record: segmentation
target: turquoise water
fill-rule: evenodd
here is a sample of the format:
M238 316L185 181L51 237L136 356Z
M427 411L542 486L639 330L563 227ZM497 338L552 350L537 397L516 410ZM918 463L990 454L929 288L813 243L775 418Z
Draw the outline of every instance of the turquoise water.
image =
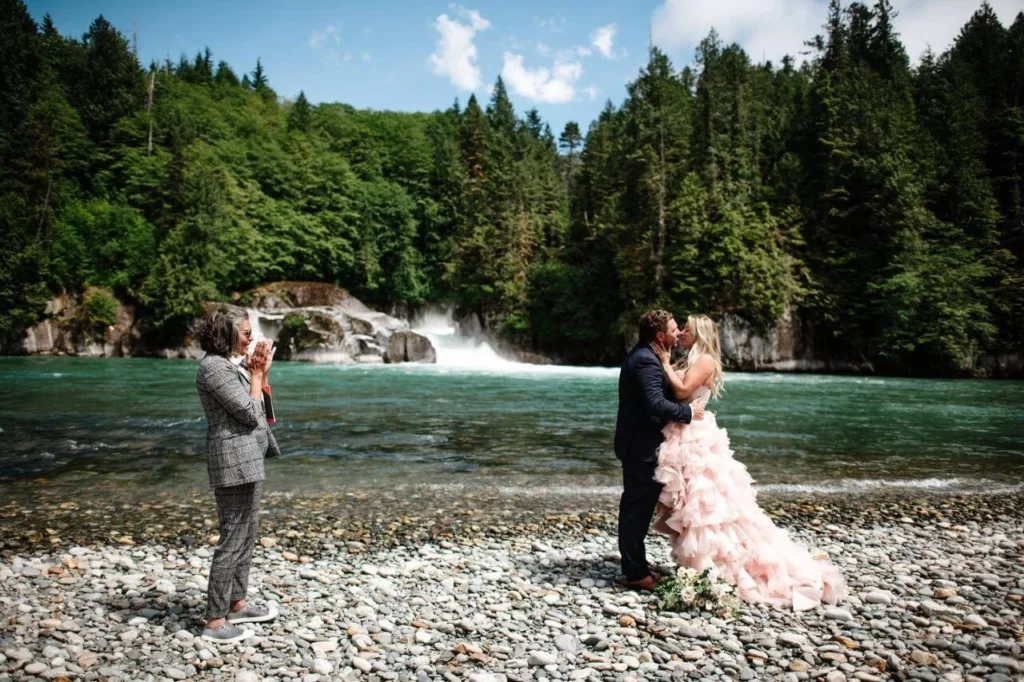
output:
M491 369L430 366L337 366L278 362L272 376L279 419L275 431L285 455L267 467L276 487L300 489L415 484L553 489L613 489L618 483L618 464L611 450L616 402L616 369L539 367L500 363ZM1006 489L1024 482L1024 382L902 379L810 375L730 374L722 401L710 405L731 437L736 456L747 465L762 490L839 492L891 488L942 490ZM136 490L205 485L204 418L194 389L195 361L144 359L0 358L0 488L25 488L30 481L79 489L113 478Z

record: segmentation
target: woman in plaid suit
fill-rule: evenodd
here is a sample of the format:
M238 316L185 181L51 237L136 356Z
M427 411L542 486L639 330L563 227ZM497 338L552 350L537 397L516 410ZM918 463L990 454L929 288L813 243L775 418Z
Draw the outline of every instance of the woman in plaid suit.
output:
M208 422L207 446L209 479L217 501L220 535L210 570L204 639L220 642L236 642L251 636L253 632L238 627L240 623L271 621L278 614L246 602L248 575L259 524L259 508L264 478L264 458L281 454L266 419L262 392L272 364L274 350L266 340L258 343L251 354L245 354L252 338L252 327L245 309L224 304L212 312L204 322L199 334L200 346L206 353L197 372L196 385Z

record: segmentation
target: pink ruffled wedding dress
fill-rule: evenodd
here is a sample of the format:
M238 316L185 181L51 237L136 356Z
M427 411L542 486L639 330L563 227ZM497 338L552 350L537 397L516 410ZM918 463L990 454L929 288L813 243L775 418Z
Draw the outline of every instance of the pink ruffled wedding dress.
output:
M753 482L744 465L733 459L726 430L718 426L713 412L705 412L704 418L689 424L671 423L664 430L665 440L660 448L656 479L663 484L655 528L670 537L672 558L678 563L698 571L715 566L720 577L734 586L737 597L750 602L763 602L800 611L815 608L823 602L834 604L846 597L846 587L838 569L823 558L818 558L790 539L787 532L777 527L757 503ZM690 399L706 405L711 393L707 387L700 387Z

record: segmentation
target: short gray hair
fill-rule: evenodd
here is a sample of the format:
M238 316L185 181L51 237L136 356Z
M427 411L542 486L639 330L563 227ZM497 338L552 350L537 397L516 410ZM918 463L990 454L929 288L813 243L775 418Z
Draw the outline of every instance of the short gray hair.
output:
M207 316L199 330L199 343L203 351L212 354L227 357L233 354L242 323L249 318L246 310L237 306L225 304L217 307Z

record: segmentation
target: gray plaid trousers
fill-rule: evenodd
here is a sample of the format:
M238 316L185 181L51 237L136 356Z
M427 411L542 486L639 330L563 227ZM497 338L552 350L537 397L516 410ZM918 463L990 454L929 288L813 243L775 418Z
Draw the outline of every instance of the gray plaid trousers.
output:
M259 526L259 511L263 482L258 481L253 483L215 488L214 492L217 504L220 529L220 539L213 556L208 585L207 620L224 617L229 613L230 603L246 597L249 571Z

